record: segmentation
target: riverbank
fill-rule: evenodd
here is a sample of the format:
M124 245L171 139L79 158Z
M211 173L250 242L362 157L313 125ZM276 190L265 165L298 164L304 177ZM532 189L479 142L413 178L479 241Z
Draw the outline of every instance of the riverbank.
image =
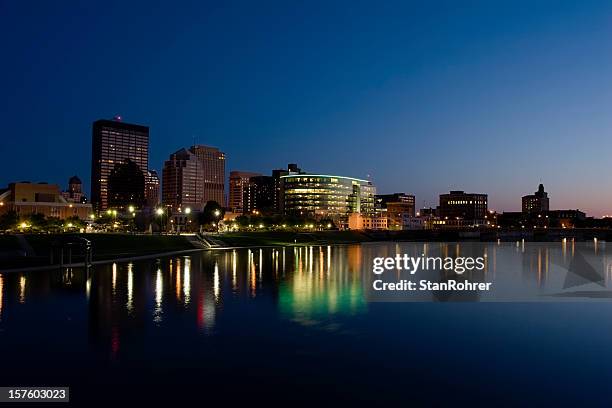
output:
M28 268L48 266L51 260L51 254L55 245L61 241L65 242L79 238L85 238L91 242L94 263L108 260L121 259L152 255L160 253L170 253L197 249L185 236L159 235L105 234L40 234L6 235L0 236L0 271L18 268ZM82 261L76 248L73 254L75 262ZM55 263L58 257L55 253Z
M204 242L193 236L167 235L143 235L100 233L94 234L42 234L0 235L0 271L21 268L31 268L48 266L51 262L53 249L59 242L85 238L91 242L94 263L111 260L148 256L154 256L193 250L230 248L251 247L309 245L335 245L387 241L453 242L458 241L514 241L523 239L527 241L558 241L564 238L582 241L597 239L604 241L612 241L612 231L603 229L550 229L546 230L513 231L433 230L383 231L314 231L310 232L268 231L234 232L206 235ZM76 250L73 254L73 262L83 262ZM58 255L55 253L54 263L58 263Z

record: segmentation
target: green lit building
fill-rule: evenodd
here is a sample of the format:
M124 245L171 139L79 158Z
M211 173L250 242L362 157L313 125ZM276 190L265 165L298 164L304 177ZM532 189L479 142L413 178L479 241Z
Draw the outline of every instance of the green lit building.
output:
M308 174L282 175L281 180L283 195L283 210L285 214L290 214L313 217L317 219L329 218L337 221L346 222L350 213L360 213L366 216L375 215L375 198L376 190L370 181L347 177L328 175Z

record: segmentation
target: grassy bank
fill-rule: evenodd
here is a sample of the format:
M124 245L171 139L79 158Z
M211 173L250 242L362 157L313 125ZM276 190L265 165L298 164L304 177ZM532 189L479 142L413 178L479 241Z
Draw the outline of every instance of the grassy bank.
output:
M264 231L262 232L234 232L222 234L216 238L224 243L228 246L244 247L251 246L268 246L291 245L340 244L365 242L372 241L371 237L364 233L355 231L327 231L305 232Z
M23 236L35 252L35 256L28 257L18 256L6 257L0 260L0 270L7 269L48 265L52 249L55 242L80 237L90 240L92 244L94 261L118 258L147 255L158 253L178 251L194 249L193 245L183 236L112 234L33 234ZM19 250L21 248L15 236L9 235L0 236L0 252L15 249ZM74 256L75 261L80 260L75 251Z

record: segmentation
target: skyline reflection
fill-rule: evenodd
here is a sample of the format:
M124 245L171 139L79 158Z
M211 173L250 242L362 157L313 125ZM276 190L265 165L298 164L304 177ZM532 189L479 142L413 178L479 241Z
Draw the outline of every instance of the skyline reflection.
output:
M49 293L64 292L78 295L82 305L87 311L91 344L102 344L115 356L121 354L125 336L140 336L156 327L181 323L179 330L191 330L204 335L214 335L222 328L224 319L235 318L230 311L242 304L267 305L280 319L307 326L322 324L335 315L352 316L368 312L368 301L364 288L364 273L371 273L372 258L403 253L413 256L440 254L444 256L469 256L476 250L466 243L383 243L377 244L334 246L325 245L209 251L189 255L135 262L100 265L89 270L69 269L37 273L0 274L0 323L5 321L27 303L41 300ZM569 264L578 252L602 265L606 290L612 286L612 259L604 241L577 244L570 239L558 243L543 245L521 241L510 243L489 243L485 245L486 267L481 273L491 281L508 282L528 294L551 292L560 281L559 266Z

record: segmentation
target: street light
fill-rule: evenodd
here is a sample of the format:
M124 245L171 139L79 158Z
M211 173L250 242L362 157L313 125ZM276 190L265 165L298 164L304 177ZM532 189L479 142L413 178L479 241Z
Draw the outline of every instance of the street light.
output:
M134 213L135 211L135 207L132 205L131 204L128 208L128 209L130 213Z
M188 207L186 208L185 209L185 214L189 214L191 213L191 209L192 208Z
M157 216L161 217L160 218L160 234L163 230L163 218L164 212L163 208L159 207L160 208L157 208L155 212Z

